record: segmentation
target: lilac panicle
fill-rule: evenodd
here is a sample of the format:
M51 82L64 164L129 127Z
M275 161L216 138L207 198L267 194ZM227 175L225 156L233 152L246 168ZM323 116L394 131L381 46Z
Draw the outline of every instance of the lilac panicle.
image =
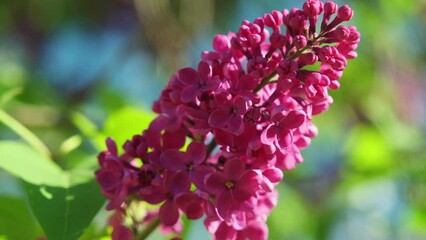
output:
M215 239L267 239L268 233L266 222L268 215L277 202L276 186L283 178L283 171L290 170L303 161L301 150L309 146L311 139L319 133L311 119L328 109L333 100L328 91L340 88L339 81L349 60L357 57L356 49L360 40L360 34L355 27L341 24L353 18L354 11L347 5L340 6L330 1L324 3L320 0L307 0L301 9L275 10L252 21L244 20L237 31L215 36L212 43L213 50L203 52L197 68L182 68L173 75L152 108L158 115L146 130L134 136L123 145L124 153L119 155L114 141L107 138L107 150L98 155L100 169L95 173L104 195L109 199L108 210L124 211L132 199L160 205L159 210L150 213L149 218L159 216L161 227L169 232L181 230L182 222L180 218L184 213L188 219L198 219L205 216L205 226ZM116 229L113 236L125 235L127 239L130 231L117 221L123 218L118 214L112 224ZM318 71L308 67L319 63Z

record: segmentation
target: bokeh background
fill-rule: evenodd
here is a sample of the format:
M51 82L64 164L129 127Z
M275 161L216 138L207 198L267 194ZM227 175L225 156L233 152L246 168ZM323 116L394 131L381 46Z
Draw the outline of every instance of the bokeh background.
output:
M301 7L304 1L264 0L112 0L108 1L0 0L0 110L24 126L41 139L51 152L54 160L65 169L81 164L101 150L104 136L113 135L120 144L146 127L146 113L171 75L179 68L197 65L201 51L211 49L211 40L215 34L236 30L243 19L251 20L275 9ZM335 102L329 111L314 120L321 132L308 149L303 151L305 162L294 170L285 173L285 181L279 185L280 195L279 204L269 219L270 239L308 240L313 239L352 240L426 239L426 4L424 0L349 0L335 2L350 5L355 11L355 16L349 24L356 25L362 36L357 59L350 61L341 81L341 89L332 93ZM44 235L29 207L24 190L19 179L0 169L0 239L33 239ZM82 239L107 239L106 214L102 209L84 235ZM0 140L23 141L7 120L0 121ZM201 222L193 223L185 235L189 239L208 239ZM163 239L156 232L150 239Z

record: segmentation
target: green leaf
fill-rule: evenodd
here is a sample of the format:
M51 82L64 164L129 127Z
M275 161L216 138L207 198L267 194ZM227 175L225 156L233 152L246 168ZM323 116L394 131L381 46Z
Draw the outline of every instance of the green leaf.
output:
M346 147L349 152L349 162L353 168L359 171L366 172L379 172L390 169L393 165L392 153L392 149L385 140L383 135L377 130L373 128L366 126L359 125L354 129L349 138L347 147Z
M66 182L62 176L63 172L54 162L46 158L26 145L21 143L9 141L0 142L0 167L29 183L37 185L46 184L52 186L65 186Z
M39 228L33 218L27 205L22 199L16 197L12 197L0 196L0 231L1 235L5 237L4 239L11 239L22 240L33 239L41 235Z
M149 126L150 122L154 119L155 115L153 113L139 109L140 108L125 107L111 114L106 121L104 128L103 134L107 137L109 136L114 138L118 146L121 146L126 140L131 138L134 134L140 134Z
M77 239L84 231L103 204L105 200L100 193L100 189L94 177L93 169L78 168L70 171L64 171L60 168L52 161L41 156L40 154L24 144L13 142L0 142L0 166L14 175L23 179L26 183L27 194L30 204L35 216L49 239L59 239L63 240L72 239Z
M90 223L104 202L104 198L100 194L100 189L94 178L91 181L71 186L68 188L45 186L41 186L30 184L26 184L30 204L36 217L39 221L47 236L50 239L72 240L77 239L83 234L84 230ZM72 182L70 177L70 183Z
M118 146L123 145L127 139L131 139L133 135L140 134L148 127L150 123L155 117L154 113L142 109L131 107L124 107L110 114L106 120L102 130L98 130L95 124L82 114L78 113L72 113L72 122L77 126L84 136L88 137L95 148L100 151L105 149L105 139L108 137L112 137L116 142Z

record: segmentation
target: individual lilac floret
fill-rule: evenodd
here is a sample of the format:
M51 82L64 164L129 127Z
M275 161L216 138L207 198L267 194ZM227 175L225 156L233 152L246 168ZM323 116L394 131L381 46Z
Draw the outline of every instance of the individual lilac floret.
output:
M211 77L211 69L209 65L204 62L200 62L198 66L198 71L191 68L185 68L180 70L178 74L180 80L185 86L181 93L181 98L182 102L187 103L193 101L200 93L205 92L212 91L218 88L220 84L220 80L217 76Z
M237 159L233 159L228 161L224 166L223 172L216 172L206 177L206 190L215 195L215 206L217 207L219 215L225 220L230 212L241 210L248 210L254 207L255 194L260 188L261 177L260 173L254 170L246 170L244 162Z

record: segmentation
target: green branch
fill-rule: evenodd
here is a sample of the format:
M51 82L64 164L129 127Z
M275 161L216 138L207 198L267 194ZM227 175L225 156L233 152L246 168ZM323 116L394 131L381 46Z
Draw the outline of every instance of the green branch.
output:
M144 240L159 226L160 222L159 217L157 217L153 220L152 220L144 230L136 236L135 235L135 240Z

